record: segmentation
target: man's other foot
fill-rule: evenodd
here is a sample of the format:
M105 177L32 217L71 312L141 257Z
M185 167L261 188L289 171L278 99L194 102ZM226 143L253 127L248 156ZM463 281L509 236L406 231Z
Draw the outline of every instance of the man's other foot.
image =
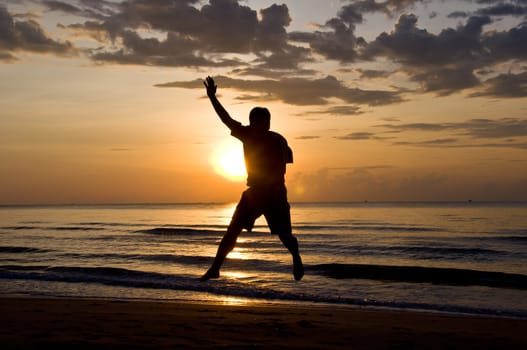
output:
M216 279L220 277L219 271L211 270L209 269L200 279L200 281L206 281L210 279Z
M304 275L304 269L300 256L293 258L293 271L294 279L298 281L299 280L301 280Z

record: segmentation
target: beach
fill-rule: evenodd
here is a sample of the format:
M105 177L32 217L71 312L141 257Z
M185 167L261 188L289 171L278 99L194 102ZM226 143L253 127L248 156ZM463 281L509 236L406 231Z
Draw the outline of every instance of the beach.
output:
M2 314L2 326L0 330L0 341L3 349L71 348L80 349L145 349L149 348L162 349L448 349L524 349L527 345L527 320L508 318L438 314L391 310L387 311L318 305L302 306L283 304L238 304L232 305L209 303L53 298L5 297L0 299L0 307Z
M299 240L306 273L302 281L295 281L291 273L291 258L277 237L270 235L264 221L257 224L252 232L244 232L223 267L219 279L200 282L199 278L210 265L233 209L232 205L208 204L0 207L0 310L1 314L0 349L387 349L527 349L527 299L526 204L406 203L294 204L292 211L295 233Z

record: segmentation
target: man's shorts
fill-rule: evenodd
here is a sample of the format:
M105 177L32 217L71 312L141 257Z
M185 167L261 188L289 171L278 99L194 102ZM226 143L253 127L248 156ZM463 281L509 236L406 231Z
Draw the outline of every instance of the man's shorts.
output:
M290 206L287 200L287 191L284 184L259 187L251 187L244 191L233 215L230 225L244 228L248 231L251 231L257 218L264 214L272 234L285 235L291 234Z

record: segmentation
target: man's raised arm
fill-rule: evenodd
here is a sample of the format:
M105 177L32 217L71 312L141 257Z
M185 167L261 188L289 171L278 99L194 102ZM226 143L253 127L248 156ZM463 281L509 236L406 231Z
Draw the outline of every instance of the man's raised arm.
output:
M221 120L230 130L238 125L240 123L233 119L221 104L216 96L216 91L217 87L212 77L208 76L203 83L206 88L207 94L212 104L214 109Z

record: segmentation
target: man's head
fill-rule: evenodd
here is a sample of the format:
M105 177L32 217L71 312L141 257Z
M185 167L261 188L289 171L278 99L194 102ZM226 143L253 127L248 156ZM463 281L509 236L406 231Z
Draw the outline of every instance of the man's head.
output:
M261 107L254 107L251 111L249 116L250 126L259 130L266 131L270 130L270 113L268 109Z

